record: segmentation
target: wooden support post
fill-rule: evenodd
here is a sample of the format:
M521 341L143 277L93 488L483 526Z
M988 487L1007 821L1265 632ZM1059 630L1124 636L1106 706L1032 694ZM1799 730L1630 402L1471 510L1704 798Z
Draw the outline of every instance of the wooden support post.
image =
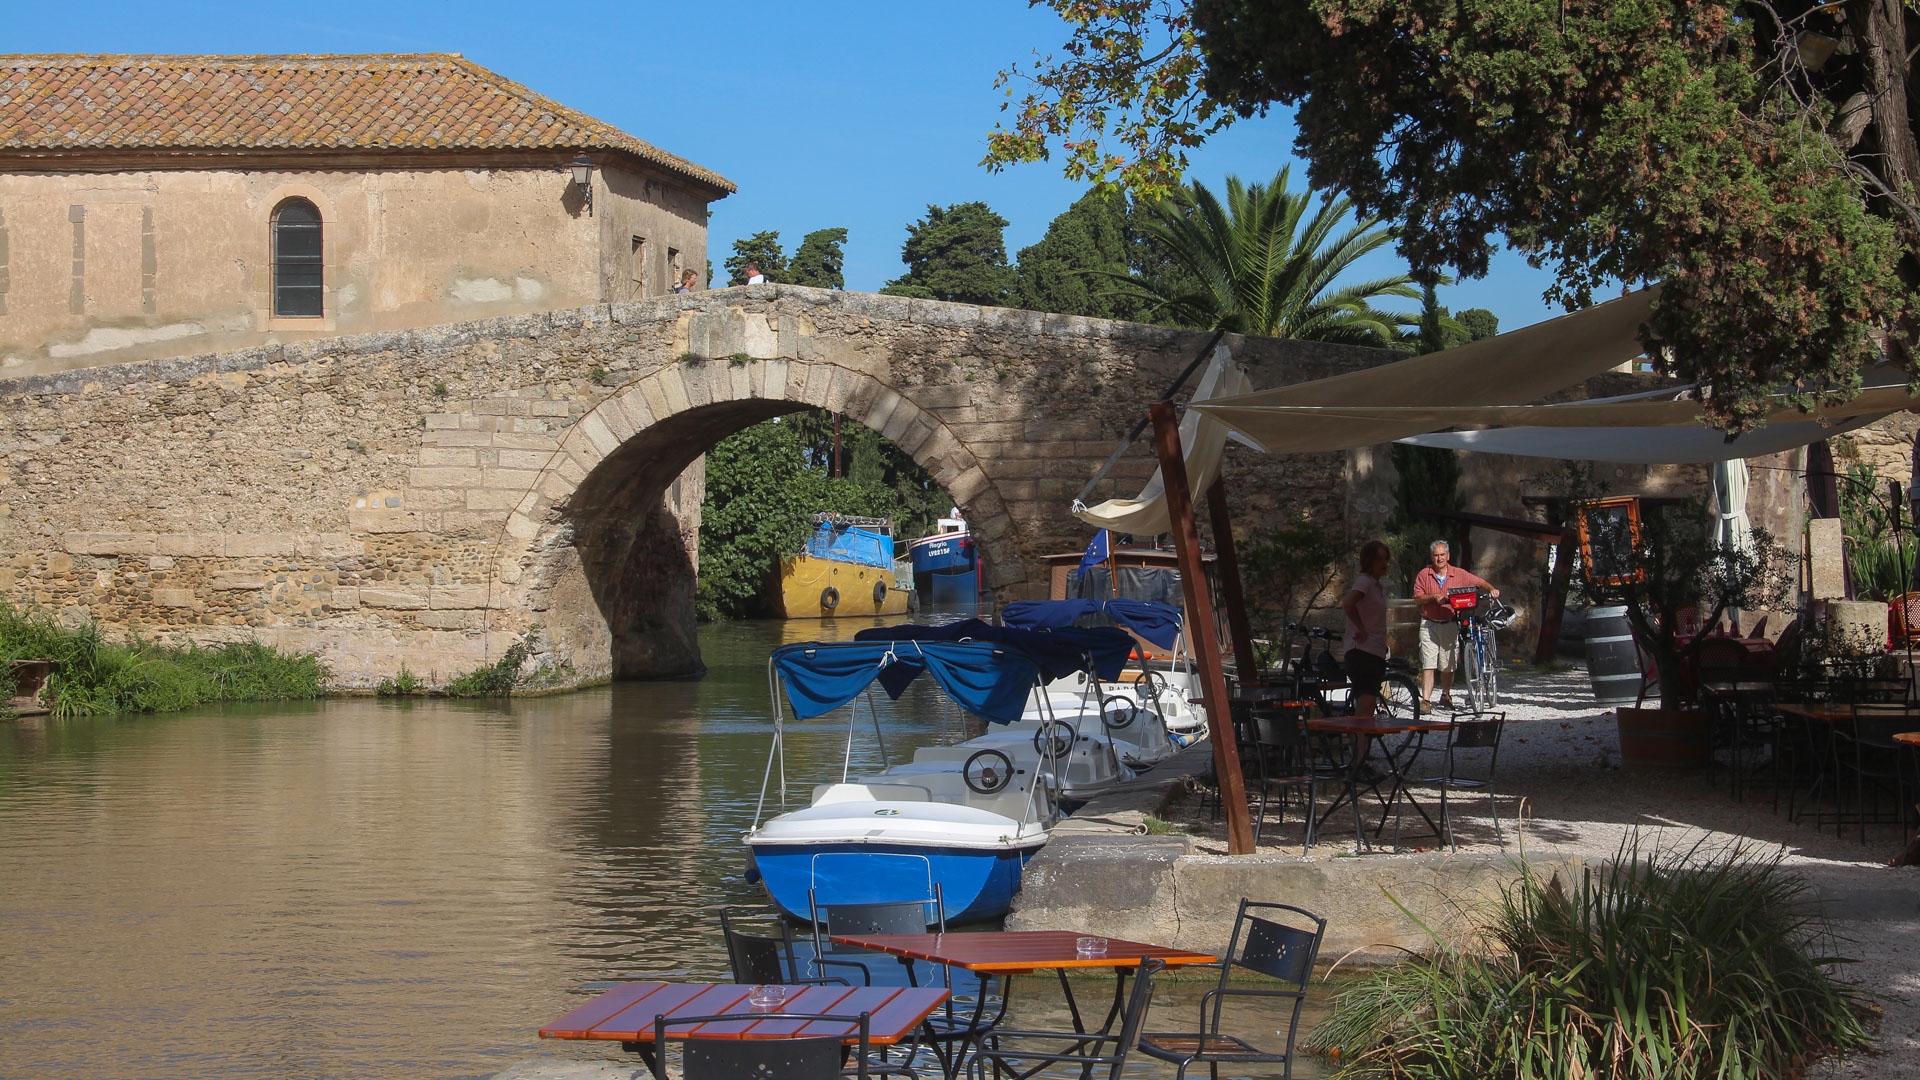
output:
M1206 495L1216 550L1216 568L1226 606L1236 673L1241 680L1258 679L1259 668L1253 652L1250 625L1228 510L1223 477L1217 476Z
M1150 413L1184 593L1186 636L1203 679L1202 694L1224 814L1229 828L1229 854L1251 854L1254 850L1253 834L1218 642L1217 629L1202 562L1193 503L1180 442L1176 409L1170 401L1152 403Z
M1570 585L1571 572L1578 541L1574 533L1570 530L1556 548L1554 571L1543 604L1538 640L1533 659L1535 665L1548 665L1556 659L1559 638L1563 623L1566 595Z

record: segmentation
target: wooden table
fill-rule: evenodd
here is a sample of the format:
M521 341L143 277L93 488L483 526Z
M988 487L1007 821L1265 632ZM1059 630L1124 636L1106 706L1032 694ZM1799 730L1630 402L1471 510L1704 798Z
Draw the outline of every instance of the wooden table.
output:
M981 979L980 1002L985 1003L987 980L994 975L1024 974L1047 969L1056 970L1077 1033L1088 1034L1065 970L1103 968L1116 972L1115 997L1099 1032L1105 1035L1124 1007L1126 975L1145 959L1156 959L1170 966L1218 963L1213 955L1108 937L1106 953L1090 957L1077 951L1077 939L1094 935L1070 931L986 931L962 933L891 935L832 935L835 943L895 956L905 964L923 960L975 972Z
M1404 797L1426 823L1434 836L1443 838L1441 828L1409 793L1399 761L1391 752L1379 755L1386 767L1386 775L1369 780L1363 778L1371 744L1380 737L1398 734L1422 734L1450 730L1455 724L1450 720L1350 716L1309 718L1306 726L1313 732L1349 735L1354 744L1348 789L1322 814L1315 830L1343 805L1343 800L1351 799L1354 807L1357 845L1364 849L1365 841L1360 819L1359 789L1363 784L1377 795L1381 781L1392 780L1389 792L1383 799L1383 816L1375 835L1382 831L1397 799Z
M1892 737L1895 741L1914 746L1920 747L1920 731L1914 732L1895 733Z
M951 995L945 988L891 987L787 986L787 1000L775 1009L758 1009L747 1003L752 986L735 984L639 982L620 985L591 999L538 1031L541 1038L618 1041L652 1065L655 1017L737 1015L740 1021L699 1025L682 1036L722 1039L781 1039L842 1034L850 1044L859 1038L856 1025L755 1017L769 1012L850 1015L869 1013L869 1044L891 1045L910 1037L928 1015Z
M1773 706L1775 710L1783 714L1828 723L1850 722L1856 716L1856 706L1826 702L1809 703L1781 703ZM1893 703L1862 703L1857 707L1859 713L1879 717L1904 717L1920 722L1920 709Z

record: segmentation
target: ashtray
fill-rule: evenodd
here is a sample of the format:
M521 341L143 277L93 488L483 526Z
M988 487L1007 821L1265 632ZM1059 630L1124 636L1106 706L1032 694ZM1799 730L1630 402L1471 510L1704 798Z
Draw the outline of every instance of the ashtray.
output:
M1105 956L1108 950L1108 940L1103 937L1088 936L1076 938L1076 951L1079 956L1086 957Z
M751 1008L767 1010L776 1009L786 1002L787 989L780 985L757 985L750 990L747 1000Z

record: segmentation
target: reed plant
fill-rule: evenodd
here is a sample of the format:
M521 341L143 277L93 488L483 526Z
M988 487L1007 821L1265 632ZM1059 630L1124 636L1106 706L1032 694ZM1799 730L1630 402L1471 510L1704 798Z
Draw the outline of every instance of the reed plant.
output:
M1444 946L1410 964L1374 973L1341 993L1307 1042L1343 1062L1336 1076L1432 1080L1753 1080L1800 1077L1820 1057L1868 1046L1864 994L1835 981L1830 970L1842 960L1822 952L1832 935L1811 907L1804 883L1784 870L1779 859L1735 847L1643 852L1631 839L1608 865L1585 869L1572 884L1527 872L1490 907L1486 932L1494 948L1480 956Z
M0 660L43 658L55 662L44 694L55 717L109 713L177 711L211 703L309 698L320 696L329 671L315 655L287 653L260 642L240 642L210 647L161 645L131 634L111 641L94 622L67 628L44 616L25 613L0 602Z

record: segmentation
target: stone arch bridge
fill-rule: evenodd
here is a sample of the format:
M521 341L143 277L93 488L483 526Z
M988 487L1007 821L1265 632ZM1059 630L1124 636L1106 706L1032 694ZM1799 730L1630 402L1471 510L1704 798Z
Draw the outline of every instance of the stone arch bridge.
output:
M7 380L0 374L0 601L57 617L203 643L253 638L323 656L341 687L367 687L405 667L434 684L491 661L534 628L555 686L699 672L692 605L703 453L730 432L780 414L816 405L870 426L911 454L969 511L991 587L1014 599L1044 590L1044 556L1085 544L1067 505L1147 405L1202 348L1207 335L1074 317L784 286L760 286ZM1339 512L1347 458L1270 459L1248 454L1235 467L1236 505L1254 517L1313 505ZM1376 351L1270 339L1229 340L1259 385L1275 385L1381 362ZM1109 488L1130 493L1153 468L1144 444L1116 469Z

